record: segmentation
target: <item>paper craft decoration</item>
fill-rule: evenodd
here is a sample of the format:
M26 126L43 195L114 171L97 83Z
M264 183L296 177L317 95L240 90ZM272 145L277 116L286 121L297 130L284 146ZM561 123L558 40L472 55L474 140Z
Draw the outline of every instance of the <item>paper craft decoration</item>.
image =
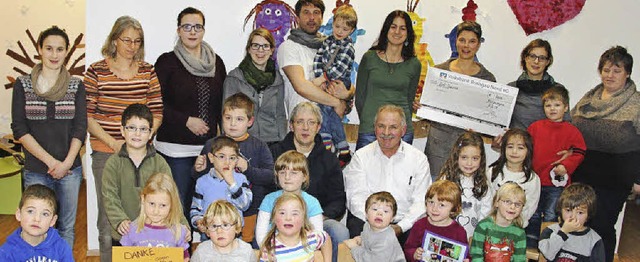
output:
M112 247L112 261L116 262L180 262L184 261L184 249L177 247L135 247L130 246L126 247Z
M466 244L426 231L423 240L423 247L424 251L423 256L423 261L430 262L438 262L442 261L453 262L461 262L467 257L467 253L468 247Z
M286 3L280 0L263 0L255 6L245 18L243 28L246 27L247 22L255 15L253 25L253 29L262 27L270 31L274 38L276 46L273 52L272 57L274 60L277 56L277 50L279 46L286 39L284 38L292 27L294 29L297 23L296 20L295 10Z
M508 3L524 31L528 35L548 30L563 24L572 19L580 13L584 5L586 0L507 0Z
M41 60L40 56L37 52L37 43L29 29L25 30L35 54L30 55L21 41L17 41L21 54L19 54L11 49L7 49L6 55L23 65L29 67L28 72L16 66L13 67L13 70L21 75L25 75L31 73L31 69L37 64L41 62L33 60ZM69 62L74 55L77 49L84 49L85 45L81 43L84 35L80 33L71 44L67 55L64 62L70 74L82 77L84 72L84 64L78 64L86 57L84 52L78 55L76 59L69 65ZM5 84L5 89L9 89L13 87L16 77L10 76L6 76L9 83Z
M496 83L433 67L428 70L425 86L420 102L423 106L418 110L417 115L430 120L466 129L472 129L478 132L494 136L501 134L509 126L518 91L518 89L504 84Z
M428 45L427 43L420 42L423 34L423 25L426 20L426 18L419 16L415 11L416 8L420 0L412 1L414 0L407 0L407 12L411 18L413 30L415 34L414 49L417 57L421 64L421 70L420 77L417 88L415 98L416 101L419 101L423 89L424 83L428 68L434 66L434 62L430 53L427 49Z
M445 38L449 40L451 50L451 54L450 59L454 59L458 57L457 46L457 25L458 24L454 25L449 34L445 34ZM466 7L462 9L463 14L462 21L476 21L476 15L475 11L478 7L473 0L468 0ZM483 43L485 39L481 37L479 42ZM477 54L474 58L474 61L478 62Z

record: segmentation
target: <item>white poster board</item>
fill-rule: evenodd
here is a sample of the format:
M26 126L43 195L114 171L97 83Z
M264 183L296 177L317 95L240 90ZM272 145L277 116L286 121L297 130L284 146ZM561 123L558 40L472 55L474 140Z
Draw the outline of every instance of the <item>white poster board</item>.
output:
M417 112L417 116L438 122L466 129L472 129L477 132L493 136L503 133L505 128L509 126L518 92L517 88L468 76L453 72L431 67L427 73L425 84L420 102L422 106Z

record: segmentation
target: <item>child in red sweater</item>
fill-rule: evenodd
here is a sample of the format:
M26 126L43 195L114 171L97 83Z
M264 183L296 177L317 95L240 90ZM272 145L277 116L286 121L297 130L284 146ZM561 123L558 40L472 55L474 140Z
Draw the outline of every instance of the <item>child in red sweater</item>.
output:
M543 93L542 100L546 119L539 120L530 125L528 129L533 141L533 169L539 177L542 186L537 210L530 219L527 229L528 246L537 246L537 241L539 234L541 221L557 221L556 206L561 193L565 186L571 182L571 175L583 160L586 147L582 134L577 128L568 122L563 120L563 116L568 109L569 97L567 89L561 86L554 86ZM570 150L570 155L563 160L558 152Z
M404 248L405 257L409 262L422 260L429 261L428 259L424 258L425 250L423 249L425 232L428 231L434 234L468 245L467 235L464 228L453 219L461 212L461 190L454 182L447 180L438 180L432 184L425 196L426 208L427 216L415 222L405 243ZM438 245L432 242L429 252L434 253L438 253Z

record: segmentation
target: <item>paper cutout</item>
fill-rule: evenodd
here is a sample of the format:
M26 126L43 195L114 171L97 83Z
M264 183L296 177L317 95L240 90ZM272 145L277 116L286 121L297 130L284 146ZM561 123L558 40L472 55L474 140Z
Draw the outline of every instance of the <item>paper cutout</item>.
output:
M274 38L276 46L271 57L275 60L277 57L277 50L279 46L286 39L284 38L289 31L297 25L295 11L293 8L286 3L280 0L263 0L255 6L245 18L243 28L244 28L251 17L255 15L253 25L253 29L260 28L264 28L270 31Z
M580 13L584 5L586 0L508 0L508 3L516 17L519 23L527 35L533 34L554 28L572 19Z
M462 9L463 16L462 17L462 21L476 21L476 12L475 12L478 7L473 0L469 0L466 7ZM452 52L450 58L454 59L458 57L457 46L456 47L457 37L457 25L458 24L454 25L449 34L445 34L445 38L449 40L450 47ZM474 57L474 61L479 62L476 54ZM481 37L479 42L483 43L485 39Z
M411 18L413 30L415 35L414 49L417 57L421 64L420 80L419 80L415 96L415 101L419 101L421 96L424 84L425 77L426 77L428 68L434 66L434 62L432 57L430 53L427 49L429 43L424 43L420 42L423 34L423 25L426 20L426 18L419 16L415 11L416 8L420 0L413 2L413 0L407 0L407 12Z

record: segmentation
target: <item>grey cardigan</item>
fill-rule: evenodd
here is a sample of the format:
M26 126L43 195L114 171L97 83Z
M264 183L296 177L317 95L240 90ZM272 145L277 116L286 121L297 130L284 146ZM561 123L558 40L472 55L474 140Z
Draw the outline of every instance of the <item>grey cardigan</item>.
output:
M262 93L258 93L246 80L240 68L235 68L228 74L223 86L223 100L236 93L241 92L247 95L255 103L254 112L254 123L248 131L250 134L267 143L281 141L288 132L287 125L286 111L284 105L284 84L283 79L278 70L276 70L276 77L274 83L265 89Z

